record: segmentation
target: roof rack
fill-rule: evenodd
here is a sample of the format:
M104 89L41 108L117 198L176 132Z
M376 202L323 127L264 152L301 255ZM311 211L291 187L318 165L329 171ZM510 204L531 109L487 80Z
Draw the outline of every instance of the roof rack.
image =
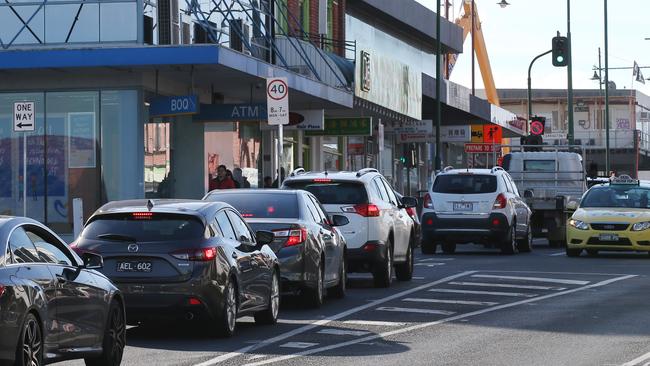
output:
M374 168L366 168L359 170L356 174L357 177L360 177L364 175L364 174L371 173L375 172L378 173L378 170Z
M299 174L305 174L306 172L304 168L298 168L294 170L290 173L290 174L291 177L295 176Z

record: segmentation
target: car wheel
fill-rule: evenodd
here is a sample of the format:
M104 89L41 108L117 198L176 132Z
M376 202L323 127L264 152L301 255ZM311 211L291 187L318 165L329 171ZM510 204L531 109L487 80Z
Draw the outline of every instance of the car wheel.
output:
M324 270L322 260L317 264L317 277L315 287L312 289L307 289L303 290L303 295L308 306L314 308L319 308L324 302L325 291L324 278Z
M507 236L503 242L501 248L501 253L506 254L510 255L515 253L517 248L515 225L513 224L509 231Z
M32 313L28 313L25 318L16 351L15 365L26 366L39 366L43 365L43 339L41 327L38 320Z
M592 257L594 257L598 255L599 251L596 249L588 249L586 250L588 255Z
M577 257L581 255L582 249L571 249L567 247L565 250L566 250L566 255L569 257Z
M518 242L517 244L517 248L519 252L531 252L532 250L532 232L530 228L531 227L528 227L526 235L526 237Z
M238 312L237 289L234 279L230 278L223 294L224 302L220 313L216 318L214 328L211 328L213 335L221 337L230 337L235 333L237 316Z
M412 238L409 243L406 255L406 262L395 266L395 270L396 278L400 281L411 281L413 273L414 257L412 246Z
M104 333L101 356L97 358L86 358L85 362L87 366L119 366L122 360L126 339L126 325L124 317L124 312L120 305L116 302L112 302L109 309L107 324Z
M421 244L421 250L422 254L428 254L426 255L435 254L437 247L437 243L433 241L423 241Z
M334 297L340 299L346 297L347 287L347 273L346 262L345 257L343 257L340 266L339 281L337 285L330 290L330 294Z
M392 242L389 240L386 244L386 255L383 263L374 271L373 275L374 283L375 287L386 288L390 287L392 279L393 260L392 247Z
M456 243L444 242L442 245L442 249L443 253L448 254L454 254L456 250Z
M268 325L272 325L277 323L278 316L280 304L280 292L279 277L278 273L274 270L272 278L269 295L269 305L267 309L258 313L254 314L254 317L256 324Z

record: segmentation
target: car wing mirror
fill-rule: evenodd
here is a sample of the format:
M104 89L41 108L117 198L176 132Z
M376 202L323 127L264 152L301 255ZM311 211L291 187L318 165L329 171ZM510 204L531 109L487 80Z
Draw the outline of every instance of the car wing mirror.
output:
M572 200L568 202L566 207L568 211L573 211L577 210L578 206L578 202L574 200Z
M524 193L524 198L533 198L534 196L534 192L531 190L525 190Z
M346 216L342 215L332 215L331 222L331 226L335 227L344 226L349 224L349 220Z
M418 203L416 198L406 196L401 198L402 204L401 203L402 208L413 208L417 207Z
M103 257L100 255L95 253L85 252L82 256L83 263L83 267L87 269L93 269L95 270L102 269L104 265L103 262Z
M275 237L274 233L270 231L260 230L256 232L256 240L259 246L266 245L272 243Z

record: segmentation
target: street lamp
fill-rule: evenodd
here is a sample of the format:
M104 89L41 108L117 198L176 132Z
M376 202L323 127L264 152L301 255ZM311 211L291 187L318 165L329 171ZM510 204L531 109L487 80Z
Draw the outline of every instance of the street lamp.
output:
M504 8L510 5L510 3L509 3L505 0L501 0L501 1L497 3L501 8Z

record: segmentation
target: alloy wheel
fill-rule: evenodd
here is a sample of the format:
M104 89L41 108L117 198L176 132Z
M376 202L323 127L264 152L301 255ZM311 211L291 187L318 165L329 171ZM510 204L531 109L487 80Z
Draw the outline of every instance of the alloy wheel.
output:
M273 276L271 294L271 312L274 319L276 319L278 315L279 309L280 293L278 279L278 277L275 273Z
M226 319L228 328L230 332L234 331L236 320L237 306L235 290L232 281L229 281L227 290L226 307Z
M40 327L37 322L33 317L30 317L25 325L23 337L23 344L22 348L23 356L23 362L25 366L41 366L42 337Z
M112 311L111 318L109 333L109 337L111 341L112 345L111 350L111 358L115 366L119 366L122 360L123 352L125 346L126 332L126 328L121 309L118 307L114 307Z

